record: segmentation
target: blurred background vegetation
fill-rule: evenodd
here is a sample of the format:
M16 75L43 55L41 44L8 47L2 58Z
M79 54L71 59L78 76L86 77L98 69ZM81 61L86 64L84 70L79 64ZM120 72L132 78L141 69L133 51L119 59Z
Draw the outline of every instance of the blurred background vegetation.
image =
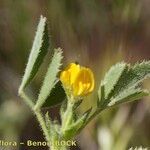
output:
M37 140L42 140L42 135L40 130L29 109L25 106L17 95L18 87L20 83L30 50L39 18L41 14L48 18L49 26L51 48L60 47L64 50L64 64L76 61L85 66L91 67L94 71L97 85L96 86L95 91L83 104L81 109L85 109L91 105L95 104L96 91L102 78L111 65L119 61L124 61L131 63L145 59L146 60L150 60L150 10L149 8L150 4L149 0L69 0L1 0L0 3L0 139L11 140L24 141L28 139ZM143 100L113 108L104 112L97 118L90 123L77 138L79 147L74 147L74 149L92 150L124 150L134 146L150 147L150 97L143 98ZM30 88L33 93L38 90L41 82L42 72L41 70ZM150 90L150 80L148 80L142 85ZM57 109L52 109L50 111L53 118L57 113ZM30 149L24 146L15 148L22 150ZM46 62L43 66L43 71L45 71ZM31 147L31 149L40 149L38 148ZM45 60L49 62L49 57ZM8 149L12 149L10 146Z

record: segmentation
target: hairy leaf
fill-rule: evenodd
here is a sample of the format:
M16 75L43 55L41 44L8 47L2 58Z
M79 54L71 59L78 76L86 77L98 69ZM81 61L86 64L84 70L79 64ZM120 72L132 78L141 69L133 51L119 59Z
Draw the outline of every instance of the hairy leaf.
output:
M112 67L111 68L105 76L103 82L105 86L104 85L105 97L106 100L111 93L118 81L123 73L127 66L123 61L122 63L118 63Z
M113 99L112 97L112 99L108 105L109 106L115 105L118 104L125 102L127 102L137 100L142 98L143 97L148 95L150 93L146 90L143 90L139 88L135 89L136 88L130 88L121 93L116 97Z
M60 81L58 81L55 86L52 90L50 94L47 98L44 104L43 103L43 107L50 107L56 105L60 103L64 100L65 100L66 96L66 94L64 90Z
M127 102L139 99L143 97L144 96L148 95L148 91L147 90L143 90L139 88L138 88L140 83L145 79L150 76L150 61L144 61L141 63L136 63L135 65L131 66L128 64L121 63L120 65L118 64L111 68L108 72L105 77L102 85L99 90L104 93L102 93L99 97L99 99L103 99L103 101L107 102L108 105L111 106L125 102ZM101 97L101 95L107 95L106 97ZM98 102L101 103L101 101Z
M118 93L120 93L124 91L124 90L129 88L134 87L136 88L138 84L142 82L145 79L150 76L150 61L145 62L144 60L142 63L138 63L133 66L128 65L128 70L125 72L124 73L121 77L116 86L114 90L114 94L113 92L114 95L118 95Z
M62 57L62 50L59 48L54 50L54 54L51 62L49 65L46 75L44 79L44 81L39 94L38 99L36 104L35 109L40 108L44 103L48 97L50 95L51 91L54 87L58 81L57 76L60 69Z
M38 25L37 31L36 34L31 51L28 61L23 78L19 91L21 92L31 81L36 74L40 66L43 61L44 58L47 53L49 45L49 39L47 26L46 19L45 17L41 16L40 21Z

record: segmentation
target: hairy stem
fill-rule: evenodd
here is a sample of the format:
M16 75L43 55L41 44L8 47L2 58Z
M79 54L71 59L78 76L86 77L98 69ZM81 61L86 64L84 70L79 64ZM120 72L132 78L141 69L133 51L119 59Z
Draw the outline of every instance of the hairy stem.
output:
M32 100L22 91L19 91L19 95L29 107L33 110L34 104Z
M20 91L19 94L20 96L24 101L30 108L34 113L37 119L44 134L45 138L47 142L50 142L50 138L49 133L47 129L46 124L41 111L40 109L36 110L34 108L35 104L33 102L24 92L25 91Z
M34 111L34 112L38 121L43 132L45 136L46 141L49 142L50 142L50 138L49 133L47 129L46 124L41 111L39 110L38 110Z
M67 129L71 122L72 121L73 113L74 100L73 97L68 97L67 104L67 108L62 117L62 122L61 131L62 135L63 135L66 129Z

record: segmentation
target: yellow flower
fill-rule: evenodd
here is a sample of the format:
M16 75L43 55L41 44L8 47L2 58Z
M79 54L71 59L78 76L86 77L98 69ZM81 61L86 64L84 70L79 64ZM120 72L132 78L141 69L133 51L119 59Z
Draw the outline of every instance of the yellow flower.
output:
M92 92L94 88L94 77L93 73L90 69L85 67L81 67L80 65L73 63L69 64L65 69L65 70L62 71L60 75L60 79L64 87L67 91L68 92L70 92L73 96L77 97L80 96L78 97L84 96Z

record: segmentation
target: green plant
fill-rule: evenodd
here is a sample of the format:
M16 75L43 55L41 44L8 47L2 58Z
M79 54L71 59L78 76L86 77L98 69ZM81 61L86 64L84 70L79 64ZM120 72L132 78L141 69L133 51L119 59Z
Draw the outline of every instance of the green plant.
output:
M60 82L58 73L59 73L63 56L62 55L62 51L60 48L54 49L53 56L50 63L38 96L37 100L34 101L25 94L25 88L30 84L37 72L44 59L49 47L49 39L46 19L42 15L37 29L37 31L27 65L25 71L22 82L19 89L19 94L35 115L43 131L46 141L50 144L51 150L67 149L68 147L65 145L59 145L55 143L58 141L65 141L69 140L73 138L97 115L102 111L116 105L135 100L142 98L144 96L148 95L148 91L141 89L140 85L143 80L150 76L150 61L144 61L136 64L132 66L124 62L118 63L116 65L112 66L105 76L103 81L102 81L98 90L97 103L96 109L92 110L92 107L84 113L79 115L76 110L79 107L83 100L85 95L86 95L93 90L93 86L94 80L92 73L92 71L87 68L80 69L81 71L77 69L73 74L80 72L81 78L75 81L73 81L75 84L84 81L81 85L81 87L75 86L78 90L77 94L74 95L72 90L70 87L72 87L72 83L66 84L70 86L68 90L68 87L63 83L64 79ZM57 120L52 121L48 113L44 114L41 111L41 107L46 106L53 107L54 105L60 103L61 103L60 116L61 114L61 124L59 124ZM91 86L91 91L89 87L89 86ZM88 92L84 90L88 89ZM84 82L89 82L89 84ZM66 73L70 73L70 71ZM89 76L87 79L87 75ZM67 78L67 76L64 77Z

